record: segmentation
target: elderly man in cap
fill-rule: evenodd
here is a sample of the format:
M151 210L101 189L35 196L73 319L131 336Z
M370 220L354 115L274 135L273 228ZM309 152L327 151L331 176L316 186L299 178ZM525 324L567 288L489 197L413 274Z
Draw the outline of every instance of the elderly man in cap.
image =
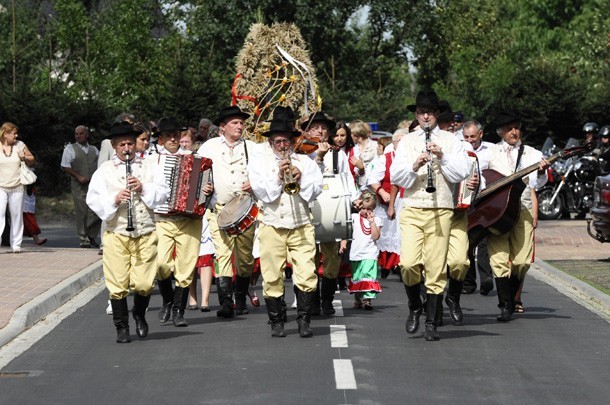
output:
M317 163L324 176L345 176L353 202L358 198L358 192L350 171L349 165L346 155L337 149L332 149L328 139L336 125L334 121L328 118L324 112L319 111L309 117L300 126L306 137L318 141L318 149L309 156ZM319 251L323 257L323 265L324 275L321 281L321 287L315 295L312 310L312 315L319 315L321 310L324 315L332 315L336 312L333 306L334 294L337 287L337 282L341 261L339 254L343 254L343 246L338 242L320 242ZM317 264L320 258L316 257Z
M262 202L265 213L259 228L259 236L263 285L263 292L268 311L273 337L285 337L284 324L285 315L282 300L284 293L284 281L283 270L289 254L293 268L293 280L297 297L297 322L300 336L305 338L313 335L310 325L311 305L317 286L315 255L316 251L314 229L311 220L309 204L322 192L323 178L318 166L306 156L295 154L293 150L293 138L300 133L285 119L274 119L264 136L269 138L270 149L262 152L258 162L250 161L248 167L254 193Z
M93 175L90 182L86 200L88 205L106 224L106 229L102 237L105 247L103 253L103 271L111 302L113 319L117 332L117 343L130 343L127 297L130 289L134 291L134 304L132 313L136 323L136 333L141 339L148 335L148 326L145 316L157 271L157 238L153 216L153 209L167 199L170 189L165 185L162 173L157 168L154 161L141 159L135 155L136 138L139 133L129 123L117 123L112 127L109 137L115 153L111 159L103 163ZM132 217L133 230L128 227L128 217Z
M171 315L174 326L179 327L185 327L189 325L184 318L184 314L188 299L189 287L193 279L195 266L198 256L202 226L202 220L181 215L167 215L167 205L163 204L155 210L155 217L157 233L159 238L158 249L159 260L158 285L163 301L162 307L159 313L159 321L163 323L168 321ZM158 155L151 155L148 159L155 160L164 168L167 156L192 153L180 149L180 138L181 128L175 118L166 117L160 119L157 125L157 131L161 146L157 147ZM176 281L175 290L172 286L172 267L173 269L173 276Z
M220 137L210 139L201 146L198 152L200 156L212 159L214 164L213 171L214 184L213 184L211 209L206 213L215 249L218 266L217 271L217 289L221 308L217 313L217 317L232 318L236 312L237 315L247 314L246 297L254 263L252 252L254 240L255 226L249 226L239 234L229 234L219 228L218 219L226 204L238 198L250 198L252 190L248 174L248 162L255 157L257 146L254 142L242 138L245 120L249 118L249 114L242 112L238 106L230 106L222 109L214 124L219 126ZM233 271L233 262L237 273L234 288L232 283ZM235 295L235 312L233 301L233 291Z
M409 110L414 112L421 129L403 136L397 148L390 172L391 183L405 188L402 211L400 215L401 241L401 264L402 278L405 285L409 303L409 313L406 324L407 333L412 334L416 333L419 327L419 318L424 310L420 295L420 281L423 270L427 295L426 307L425 339L429 341L440 340L437 330L438 322L436 318L437 309L442 303L443 292L447 282L446 271L450 234L454 212L454 190L458 183L465 179L469 173L464 145L452 133L440 130L437 124L437 119L440 112L438 98L434 91L420 91L417 95L415 104L407 106ZM429 186L431 182L434 186L435 192Z
M531 165L538 164L538 170L531 173L522 180L527 184L520 198L520 212L516 223L510 231L501 235L490 234L488 238L488 248L490 260L496 283L500 311L497 320L503 322L510 322L514 309L515 302L514 298L531 263L533 256L533 213L531 196L532 190L542 187L547 181L546 170L550 163L544 159L541 152L529 146L524 145L521 138L521 119L514 114L505 112L499 114L494 123L497 133L503 140L492 148L492 156L489 162L489 168L507 176Z

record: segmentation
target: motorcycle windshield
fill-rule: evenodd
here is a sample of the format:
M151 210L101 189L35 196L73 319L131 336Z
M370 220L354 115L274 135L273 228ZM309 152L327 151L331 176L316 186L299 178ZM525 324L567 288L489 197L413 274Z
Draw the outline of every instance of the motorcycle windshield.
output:
M566 148L570 148L578 146L581 146L581 141L575 138L571 137L572 138L569 138L566 144Z
M556 144L555 146L553 139L551 137L547 137L545 141L542 146L541 151L545 157L551 156L554 152L556 148Z

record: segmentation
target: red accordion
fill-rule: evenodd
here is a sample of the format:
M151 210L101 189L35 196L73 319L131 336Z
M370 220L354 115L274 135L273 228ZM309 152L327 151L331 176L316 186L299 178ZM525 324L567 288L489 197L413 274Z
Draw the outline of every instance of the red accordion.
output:
M178 214L191 217L200 218L204 215L210 196L206 196L201 189L211 181L212 160L207 158L201 158L191 154L189 155L168 155L164 156L163 169L166 181L170 188L170 195L166 203L158 207L155 212L160 214L171 215Z

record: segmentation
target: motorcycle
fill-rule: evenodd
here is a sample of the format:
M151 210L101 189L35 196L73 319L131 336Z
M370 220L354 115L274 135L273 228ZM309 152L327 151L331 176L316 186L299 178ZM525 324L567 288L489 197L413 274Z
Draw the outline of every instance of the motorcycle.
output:
M576 156L563 160L554 162L547 171L548 181L544 186L537 190L538 196L538 209L539 219L544 220L558 219L563 216L568 216L572 213L577 213L576 218L583 218L593 205L593 191L596 177L602 172L598 159L590 154ZM551 139L547 138L542 149L543 155L550 156L557 148ZM566 144L566 148L580 146L580 141L571 137Z

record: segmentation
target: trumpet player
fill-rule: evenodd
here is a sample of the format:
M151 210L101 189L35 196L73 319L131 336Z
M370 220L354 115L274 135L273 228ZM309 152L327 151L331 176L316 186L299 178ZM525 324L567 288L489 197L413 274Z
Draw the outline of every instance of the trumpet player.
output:
M409 313L406 323L407 334L415 334L419 328L419 318L424 310L420 295L420 279L423 272L427 298L426 305L425 340L432 341L440 339L437 331L436 308L441 305L444 289L447 283L446 268L447 254L454 206L453 199L453 192L456 185L467 177L470 173L464 146L453 134L439 129L437 123L437 118L440 112L438 97L434 91L421 91L417 94L415 104L406 107L414 113L421 129L404 136L397 147L394 159L390 168L390 182L405 188L402 211L400 215L401 245L400 267L408 298Z
M140 134L128 123L114 124L108 137L116 153L111 159L103 163L93 175L91 179L86 199L86 203L102 220L106 221L106 228L102 238L104 244L103 257L103 271L113 311L113 319L117 333L117 343L130 343L127 296L130 288L134 291L134 303L132 312L136 325L137 337L144 338L148 335L148 326L145 316L157 271L157 236L155 230L153 209L167 199L169 192L162 175L152 160L145 160L135 157L136 137ZM128 230L128 217L132 217L133 230Z
M276 119L271 122L269 131L262 134L268 138L271 148L261 152L260 159L249 161L248 168L253 191L262 204L265 214L259 227L261 271L263 279L263 294L265 299L273 337L286 337L282 299L284 292L284 280L283 271L288 254L293 267L292 279L296 288L297 300L297 323L300 336L306 338L313 335L310 325L312 299L317 287L317 279L315 261L316 248L314 232L309 205L322 192L323 178L318 166L308 156L292 153L293 139L298 133L286 120Z

